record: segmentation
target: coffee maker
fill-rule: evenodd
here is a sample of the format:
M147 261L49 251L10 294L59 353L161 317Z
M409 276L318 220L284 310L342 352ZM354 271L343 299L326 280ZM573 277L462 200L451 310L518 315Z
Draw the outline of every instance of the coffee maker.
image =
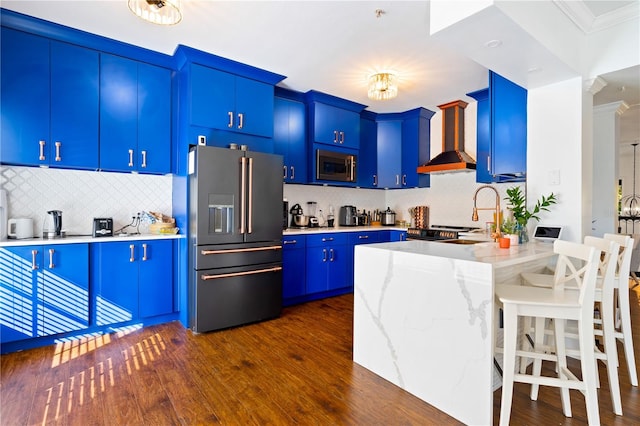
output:
M62 229L62 212L59 210L49 210L47 214L44 219L43 228L43 238L47 239L64 237L65 233Z

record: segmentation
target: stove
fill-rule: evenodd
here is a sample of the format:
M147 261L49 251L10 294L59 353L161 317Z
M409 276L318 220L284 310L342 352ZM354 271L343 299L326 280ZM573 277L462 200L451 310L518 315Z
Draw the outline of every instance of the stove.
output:
M472 227L440 225L434 225L427 229L417 228L409 228L407 231L407 239L413 239L430 241L443 240L458 239L461 232L468 232L479 229Z

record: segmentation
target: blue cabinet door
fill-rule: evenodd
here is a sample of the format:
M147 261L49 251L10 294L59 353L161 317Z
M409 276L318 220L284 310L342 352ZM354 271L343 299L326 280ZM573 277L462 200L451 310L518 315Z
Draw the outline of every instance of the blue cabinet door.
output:
M136 248L137 242L120 242L96 243L91 245L91 279L95 296L95 323L100 326L128 321L138 317L138 264L136 260L140 254Z
M236 75L235 80L235 126L234 130L243 133L260 136L269 137L273 137L274 124L273 120L274 112L274 89L273 85L242 77Z
M310 247L308 246L306 250L306 264L307 272L306 293L311 294L326 291L329 289L328 284L328 268L327 264L329 260L329 249L326 247Z
M296 235L294 236L287 236L283 237L283 253L282 257L283 269L282 280L283 278L283 299L295 298L306 294L306 270L305 247L305 237L302 235Z
M139 267L139 317L146 318L164 314L170 314L173 310L173 242L169 240L163 241L144 241L138 242L137 246L136 261Z
M38 335L43 336L85 329L89 324L89 267L88 244L60 244L60 245L43 246L43 262L42 271L44 275L43 284L38 293Z
M420 108L409 112L403 121L402 126L402 148L401 171L401 183L403 188L413 188L418 187L422 188L430 186L430 174L417 174L418 166L425 164L430 160L430 120L434 113L424 108Z
M51 41L51 123L49 165L61 167L94 170L98 168L99 107L99 55L96 51L65 43Z
M232 130L235 122L235 76L231 74L195 64L190 64L191 85L190 90L190 107L191 115L190 124L197 126L226 130Z
M313 128L314 142L349 148L358 149L360 141L360 115L356 112L329 105L319 102L314 102L312 122Z
M171 70L144 63L138 63L138 101L137 120L138 124L137 145L137 157L138 171L145 173L163 174L171 172Z
M377 144L377 124L374 118L362 117L360 124L360 143L358 171L358 185L363 188L378 188L378 167Z
M101 57L100 98L100 166L103 170L124 172L136 170L137 120L137 87L138 71L136 62L128 59L103 53Z
M401 177L402 145L402 120L379 120L377 124L377 145L378 167L378 188L400 188L402 185Z
M170 70L108 54L101 54L101 72L100 85L101 89L100 108L100 166L103 170L124 172L131 171L161 174L170 172L171 112L171 79Z
M353 284L352 276L348 272L348 262L349 258L347 245L332 245L328 247L328 259L327 266L328 270L327 277L327 289L337 289L352 286Z
M273 131L274 153L279 154L283 156L283 178L285 183L307 183L307 161L305 113L305 108L304 103L288 99L276 97L274 103L274 126Z
M98 168L98 114L99 94L98 79L99 71L98 52L88 49L8 29L2 27L1 92L2 121L1 126L0 162L21 165L47 165L67 168L94 169Z
M39 270L42 266L42 248L38 246L22 246L20 247L8 247L0 248L0 313L3 319L0 323L0 341L3 343L37 337L37 303L38 279L42 277Z
M2 27L1 31L0 90L1 125L0 162L8 164L31 165L48 164L49 155L43 151L49 146L40 147L40 140L44 144L50 143L49 137L50 119L50 84L49 41L45 38L36 36ZM44 161L39 159L45 157Z

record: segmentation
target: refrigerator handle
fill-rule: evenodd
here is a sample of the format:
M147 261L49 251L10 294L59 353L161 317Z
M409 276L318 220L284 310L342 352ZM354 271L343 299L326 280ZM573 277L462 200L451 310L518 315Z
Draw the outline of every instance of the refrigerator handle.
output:
M268 268L262 269L243 272L230 273L226 273L214 275L205 274L201 275L201 279L205 281L207 280L233 277L250 275L257 274L273 272L281 271L283 267L279 266Z
M247 233L252 234L252 222L253 200L253 158L249 156L248 161L249 168L248 173L248 220Z
M241 183L240 206L240 233L243 234L246 232L246 170L247 166L246 161L246 157L241 157Z

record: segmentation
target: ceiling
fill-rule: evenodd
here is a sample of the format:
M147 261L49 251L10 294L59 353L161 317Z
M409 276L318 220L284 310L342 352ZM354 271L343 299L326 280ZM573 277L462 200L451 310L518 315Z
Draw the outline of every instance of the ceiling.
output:
M142 21L129 12L125 1L20 1L2 0L2 7L171 55L179 43L287 76L280 85L303 92L314 89L367 105L374 112L399 112L422 106L437 112L437 106L458 99L473 101L464 94L487 87L488 67L529 89L581 75L516 24L497 13L485 16L485 21L474 23L472 19L465 20L464 32L451 27L431 36L430 1L210 1L183 0L184 16L182 22L172 27L162 27ZM530 8L533 18L538 14L540 22L560 19L583 37L639 17L639 1L549 1L500 2L507 8ZM633 67L601 75L607 85L593 98L596 105L624 100L629 108L621 117L621 144L640 139L640 64ZM399 95L395 100L373 101L366 97L366 81L369 74L382 70L394 70L399 78ZM503 44L497 49L488 49L484 44L498 37ZM376 9L383 12L377 18Z

